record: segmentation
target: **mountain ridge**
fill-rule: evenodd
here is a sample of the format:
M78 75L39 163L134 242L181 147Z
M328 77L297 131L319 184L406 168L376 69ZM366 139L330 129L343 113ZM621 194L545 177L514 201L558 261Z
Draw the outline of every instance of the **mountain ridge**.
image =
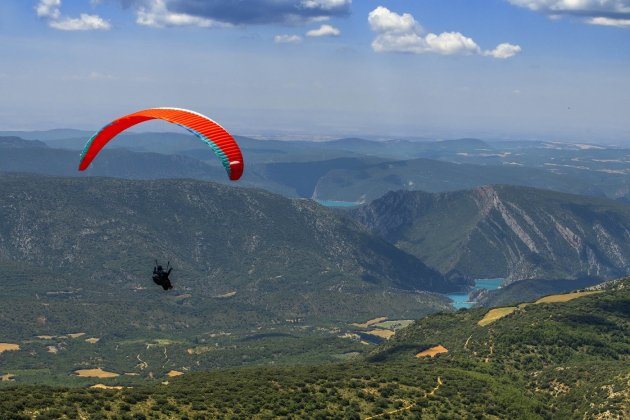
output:
M446 193L409 192L405 191L392 192L366 206L352 211L353 216L364 226L405 250L417 256L444 273L455 270L477 278L492 278L501 277L510 280L541 278L567 278L592 277L605 279L626 274L630 271L630 249L627 244L630 237L630 206L612 200L573 195L525 187L496 185Z
M357 224L309 200L291 200L268 192L189 180L134 181L104 178L67 178L13 175L0 177L0 192L5 199L0 208L0 260L18 262L59 272L67 286L78 287L82 284L115 293L122 293L145 283L155 258L171 261L176 268L175 287L181 293L191 293L199 298L239 292L232 301L250 305L274 308L279 316L288 317L310 316L354 319L352 313L373 314L388 307L392 312L418 311L422 312L446 305L445 298L426 294L416 295L417 291L442 292L461 289L467 283L445 278L413 256L370 234ZM364 293L373 297L374 303L362 304L359 296ZM406 303L398 308L393 303L399 298Z

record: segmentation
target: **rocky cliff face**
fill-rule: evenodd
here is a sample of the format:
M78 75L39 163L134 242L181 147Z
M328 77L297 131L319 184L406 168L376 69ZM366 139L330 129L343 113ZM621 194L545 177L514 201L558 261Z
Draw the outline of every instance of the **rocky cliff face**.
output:
M354 213L357 220L376 233L442 271L456 270L477 277L505 277L512 280L532 278L572 278L588 276L606 278L628 274L630 270L630 206L609 200L578 196L522 187L500 186L485 186L470 190L451 193L433 194L418 192L401 192L391 193Z

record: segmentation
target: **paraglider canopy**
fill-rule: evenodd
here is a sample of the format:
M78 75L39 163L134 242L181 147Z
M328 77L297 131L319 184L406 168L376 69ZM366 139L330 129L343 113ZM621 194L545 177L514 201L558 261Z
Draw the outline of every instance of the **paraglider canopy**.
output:
M92 136L85 146L82 153L79 168L80 172L87 169L93 160L104 146L113 138L124 130L142 122L155 119L163 120L181 126L197 136L209 146L220 159L230 179L237 180L241 177L244 167L243 157L240 148L232 136L221 126L209 118L193 111L177 108L149 108L121 117L111 122Z

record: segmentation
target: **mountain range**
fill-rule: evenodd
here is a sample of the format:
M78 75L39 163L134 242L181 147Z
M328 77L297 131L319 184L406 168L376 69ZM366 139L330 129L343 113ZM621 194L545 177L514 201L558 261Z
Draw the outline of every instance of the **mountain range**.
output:
M216 158L191 136L130 133L105 150L88 173L77 173L76 167L85 132L61 130L0 139L0 284L3 290L0 317L0 416L87 417L268 417L555 418L628 417L628 279L568 294L537 299L542 294L590 286L603 280L629 274L630 207L622 201L628 185L625 151L593 146L532 142L501 143L468 139L441 142L373 141L358 139L301 143L238 138L249 163L244 181L230 186ZM454 311L444 293L469 291L474 278L503 277L507 282L499 291L474 291L478 304L498 307ZM155 261L172 263L174 289L165 293L150 280ZM366 203L350 210L329 209L308 198ZM98 382L104 390L87 389Z
M365 206L353 211L353 216L371 231L421 259L430 266L444 273L453 271L477 278L505 278L509 281L536 278L554 278L558 279L595 278L606 279L626 275L630 272L630 206L613 200L573 195L524 187L496 185L445 193L429 193L417 191L405 191L391 192Z
M496 183L518 185L625 200L630 196L630 152L626 149L593 145L540 142L492 142L470 139L439 141L409 141L405 140L373 141L361 139L345 139L323 142L262 140L237 136L248 167L239 185L266 189L289 197L313 198L324 201L368 202L388 192L402 189L434 192L451 191ZM143 179L170 178L188 178L227 182L218 160L199 140L189 134L173 133L131 133L120 134L103 152L86 173L90 175ZM75 176L78 156L90 134L65 130L54 130L49 132L3 132L31 139L19 143L0 136L0 148L6 151L8 142L12 151L0 155L0 171L33 172L51 175Z
M201 181L179 180L139 181L99 178L66 178L20 175L0 176L0 195L4 198L0 208L0 262L54 272L55 282L47 284L45 290L78 288L116 295L136 295L139 300L148 298L144 289L153 287L150 277L154 259L174 264L176 292L189 295L191 301L223 295L233 296L227 305L249 305L272 319L313 318L333 320L354 320L358 317L388 314L402 316L431 312L446 305L446 299L427 292L448 292L465 288L467 282L445 277L416 258L363 229L356 223L309 200L292 200L264 191L230 187Z

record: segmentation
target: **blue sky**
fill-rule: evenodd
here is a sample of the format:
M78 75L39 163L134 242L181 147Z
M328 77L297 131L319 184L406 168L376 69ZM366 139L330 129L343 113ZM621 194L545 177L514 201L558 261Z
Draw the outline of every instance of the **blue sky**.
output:
M467 136L498 138L630 142L630 0L263 0L1 0L0 5L0 130L70 127L95 130L113 118L150 106L187 107L212 117L235 134L289 138L327 138L350 136L453 138ZM163 129L153 122L144 129Z

